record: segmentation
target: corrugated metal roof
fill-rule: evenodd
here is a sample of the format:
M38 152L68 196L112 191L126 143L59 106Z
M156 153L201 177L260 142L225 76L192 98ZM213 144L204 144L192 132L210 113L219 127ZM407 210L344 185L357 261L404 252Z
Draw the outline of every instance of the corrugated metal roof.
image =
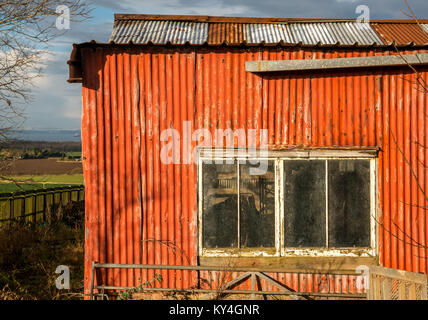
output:
M428 36L422 28L428 30L428 23L422 23L421 27L415 22L408 21L386 22L359 23L354 20L327 20L301 21L294 19L266 23L266 19L260 18L261 23L257 22L259 18L236 18L236 22L231 18L224 18L224 23L218 16L215 20L209 17L187 16L183 17L165 16L163 21L161 16L145 16L141 18L129 14L130 20L127 15L117 15L112 35L110 41L121 44L132 42L138 44L152 43L157 44L183 44L188 43L194 45L208 44L212 45L231 44L259 44L263 43L274 44L281 42L289 44L320 45L387 45L393 42L399 45L404 45L412 42L418 45L428 44Z
M352 45L357 43L362 45L381 44L383 43L367 23L346 22L340 23L328 23L293 23L289 25L292 32L293 38L295 43L301 42L304 44L315 44L319 43L324 44L334 44L339 43L341 44Z
M288 43L293 43L293 37L287 24L245 24L244 33L245 31L245 39L247 43L254 44L263 42L270 43L277 43L281 41Z
M194 44L203 44L208 39L208 23L198 23L182 21L149 21L127 20L118 20L115 24L110 40L119 43L127 43L130 41L143 44L151 42L158 44L166 43L170 42L174 44L183 44L187 42Z
M412 42L419 45L428 44L428 34L416 23L372 23L371 26L376 32L382 40L384 44L388 44L394 42L398 44L406 44Z
M213 23L209 25L208 37L207 37L206 41L210 44L232 43L234 44L238 43L242 43L244 40L243 24L235 23Z
M426 33L428 33L428 24L421 24L421 25Z

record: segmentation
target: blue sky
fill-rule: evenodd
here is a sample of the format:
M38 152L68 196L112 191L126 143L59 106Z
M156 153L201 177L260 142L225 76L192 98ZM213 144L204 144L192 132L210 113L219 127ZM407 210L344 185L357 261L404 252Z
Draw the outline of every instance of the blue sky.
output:
M183 0L121 0L90 0L93 10L91 19L80 23L71 23L71 29L51 43L49 50L50 54L46 55L44 75L35 82L36 86L33 90L33 100L26 108L26 118L22 127L28 129L48 129L52 128L73 129L80 129L81 115L81 84L67 84L68 70L67 61L71 52L72 44L93 40L107 42L112 29L114 13L174 14L189 14L231 16L305 18L357 18L356 7L362 4L369 6L371 19L402 19L407 17L399 10L406 10L403 0L374 0L370 1L348 0L222 0L201 0L197 1ZM419 18L428 18L428 0L407 0Z

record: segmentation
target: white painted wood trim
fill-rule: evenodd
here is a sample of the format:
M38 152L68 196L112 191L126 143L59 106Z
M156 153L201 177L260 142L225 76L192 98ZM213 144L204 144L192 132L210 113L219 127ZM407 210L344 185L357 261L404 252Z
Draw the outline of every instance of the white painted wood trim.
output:
M216 161L214 162L231 160L230 157L237 161L238 165L238 176L239 174L239 161L254 157L254 153L248 157L242 153L238 154L229 152L225 149L219 153L203 152L202 148L198 160L198 188L199 202L198 206L199 210L199 255L205 257L234 257L281 256L285 257L290 256L323 256L332 257L343 256L356 257L360 256L365 257L372 257L376 255L378 248L378 243L377 226L376 222L378 209L377 192L377 160L374 156L373 150L368 150L366 154L360 150L332 150L329 153L323 152L327 150L313 150L318 152L312 154L311 159L318 160L343 159L355 159L370 160L370 247L366 248L295 248L285 247L285 238L284 229L285 225L284 204L284 160L293 160L306 159L306 157L298 157L295 150L276 151L275 155L269 154L269 157L257 158L259 160L275 160L275 182L278 188L275 188L275 196L276 200L275 211L275 253L268 249L264 250L256 249L252 252L244 251L240 252L238 248L232 249L211 249L203 248L202 243L203 196L202 175L202 163L207 160ZM328 168L326 163L326 191L328 187ZM327 210L326 213L326 223L328 223L328 202L326 201ZM326 241L328 241L328 228L326 237ZM208 151L215 151L212 148ZM239 185L239 176L237 182Z

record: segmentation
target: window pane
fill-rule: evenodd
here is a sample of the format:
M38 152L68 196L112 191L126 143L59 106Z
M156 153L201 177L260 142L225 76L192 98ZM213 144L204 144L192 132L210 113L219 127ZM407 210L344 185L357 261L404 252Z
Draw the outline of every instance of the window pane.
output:
M240 235L241 236L240 243L241 247L275 247L275 180L274 161L266 161L253 165L246 162L240 164Z
M329 247L370 247L370 160L332 160L328 162L329 196Z
M206 248L226 248L237 247L237 219L238 215L237 200L237 164L202 164L203 176L203 246Z
M289 161L284 161L284 179L285 187L284 194L285 226L285 245L288 247L326 247L326 221L325 180L325 161L319 160L310 161L308 160L291 160Z

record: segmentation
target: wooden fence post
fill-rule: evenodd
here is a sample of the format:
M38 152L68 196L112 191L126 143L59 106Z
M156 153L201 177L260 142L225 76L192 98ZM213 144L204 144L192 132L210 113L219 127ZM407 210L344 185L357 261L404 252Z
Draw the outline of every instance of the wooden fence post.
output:
M47 203L47 199L48 193L44 193L43 196L43 222L46 223L46 217Z
M33 208L33 213L32 211L33 219L33 223L36 223L37 221L37 193L34 193L33 200L33 204L32 202Z
M21 200L22 198L21 205L21 217L25 222L25 218L26 204L26 200L25 195L26 194L22 195Z
M15 210L14 205L15 200L14 198L10 198L10 209L9 216L10 222L9 220L9 224L10 226L14 217L14 208Z

